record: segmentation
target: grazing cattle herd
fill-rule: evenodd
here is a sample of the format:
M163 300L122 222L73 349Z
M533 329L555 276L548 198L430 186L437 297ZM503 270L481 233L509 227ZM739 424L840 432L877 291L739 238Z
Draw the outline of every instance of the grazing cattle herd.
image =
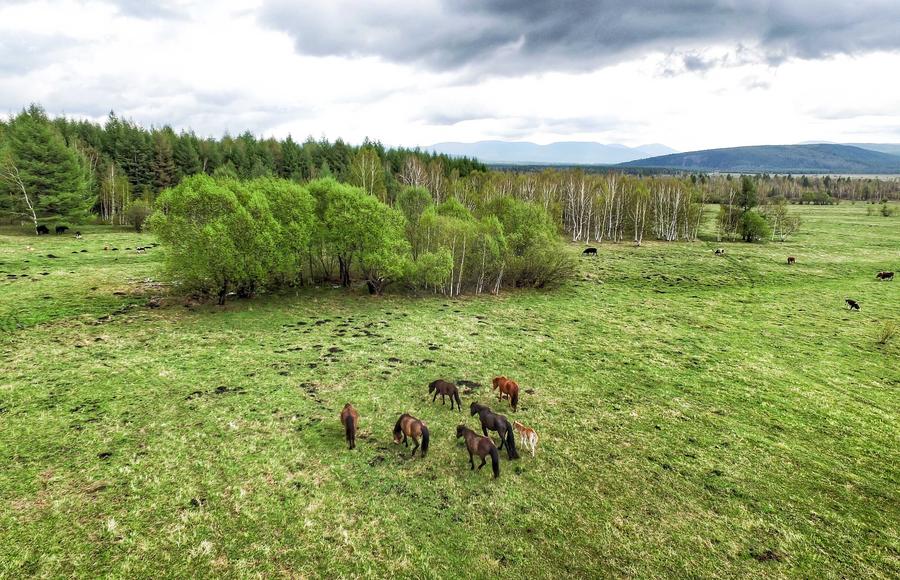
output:
M471 469L475 470L474 458L475 454L482 460L478 470L485 465L487 456L491 456L493 477L497 478L500 474L500 464L499 451L506 448L508 459L518 459L515 434L519 434L523 446L535 456L538 439L537 433L532 429L518 422L512 423L503 415L495 413L488 407L473 401L470 405L470 416L478 416L481 425L482 435L478 434L464 424L457 425L456 438L463 438L469 455ZM421 449L420 456L424 458L429 450L431 434L425 422L405 412L398 419L393 430L393 443L408 446L411 438L414 445L410 456L414 456L417 450ZM344 426L346 440L350 451L356 447L356 434L359 428L359 414L352 404L347 402L340 413L340 422ZM439 378L428 385L428 393L433 394L432 403L440 393L443 405L445 397L450 397L452 409L462 410L458 386L448 381ZM501 400L505 393L514 412L518 398L518 385L505 377L499 376L493 379L494 389L501 388ZM488 434L488 430L498 433L500 443L498 448ZM508 385L506 391L500 385Z

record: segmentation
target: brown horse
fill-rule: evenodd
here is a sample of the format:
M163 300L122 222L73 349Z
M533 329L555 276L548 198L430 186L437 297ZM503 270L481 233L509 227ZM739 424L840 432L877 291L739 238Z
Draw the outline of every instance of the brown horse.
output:
M490 437L480 436L475 432L464 425L458 425L456 434L457 438L464 438L470 458L471 469L475 470L473 455L478 455L481 459L481 463L478 467L479 471L486 463L486 456L490 455L492 461L493 477L498 478L500 474L499 462L499 453L497 448Z
M350 450L355 449L355 441L359 423L359 415L358 413L351 403L346 403L340 414L340 421L345 427L346 438Z
M795 264L796 258L793 256L789 256L787 259L787 263L788 265L792 265Z
M488 436L488 430L495 431L499 434L500 444L499 449L506 447L509 459L518 459L519 456L515 446L515 438L512 425L505 416L496 414L488 407L473 401L470 406L470 413L473 417L478 414L484 436Z
M442 405L445 404L445 397L449 395L451 402L451 410L453 410L455 402L457 409L461 411L461 403L457 386L454 384L444 380L438 379L429 384L429 395L434 391L433 401L434 403L439 393L442 398Z
M402 441L404 445L408 447L408 438L412 438L415 444L411 454L412 457L420 446L419 438L421 438L421 456L424 458L428 451L430 434L428 429L424 422L408 414L404 413L398 420L394 428L393 433L394 443L398 445Z
M517 383L503 376L498 376L493 379L492 384L492 390L496 390L499 389L498 401L503 401L504 394L508 399L509 398L512 410L516 411L518 402L519 392L519 387Z

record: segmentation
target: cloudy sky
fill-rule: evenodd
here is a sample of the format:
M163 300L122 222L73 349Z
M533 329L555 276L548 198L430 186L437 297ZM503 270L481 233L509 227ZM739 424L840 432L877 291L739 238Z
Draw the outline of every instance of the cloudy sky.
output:
M166 0L154 3L142 0L0 0L0 114L9 115L31 102L41 103L49 112L102 120L111 109L144 125L170 125L209 136L249 129L263 135L337 138L359 143L366 135L392 145L424 145L442 141L527 140L543 143L561 140L586 140L633 145L659 142L680 150L751 144L790 143L818 140L845 142L900 142L900 0L292 0Z

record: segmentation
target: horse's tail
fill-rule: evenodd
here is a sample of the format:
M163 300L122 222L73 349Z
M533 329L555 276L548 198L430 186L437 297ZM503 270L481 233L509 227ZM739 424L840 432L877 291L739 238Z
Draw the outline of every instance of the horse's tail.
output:
M500 477L500 464L499 453L496 447L492 446L489 452L491 457L493 474L494 479Z
M354 419L352 415L348 413L345 419L345 429L346 437L348 444L350 444L351 448L353 447L354 443L356 429L355 428L355 423Z
M519 388L517 387L513 389L512 388L511 399L511 406L513 411L516 411L519 395Z
M520 458L515 447L515 435L514 430L511 424L507 421L506 428L506 444L508 456L509 459L515 459Z
M424 457L428 450L429 446L430 434L428 428L423 423L422 428L422 433L421 456Z
M461 400L458 391L454 391L453 396L456 402L459 409L460 411L461 409Z

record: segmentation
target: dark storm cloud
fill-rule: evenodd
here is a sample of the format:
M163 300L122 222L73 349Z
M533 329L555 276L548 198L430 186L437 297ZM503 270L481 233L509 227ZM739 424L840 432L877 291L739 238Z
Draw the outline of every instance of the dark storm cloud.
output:
M684 53L684 70L701 71L721 63L704 59L693 51L713 43L740 44L758 47L757 58L772 65L793 57L813 59L840 53L852 54L900 48L900 3L896 0L785 0L781 2L766 0L419 0L407 3L372 0L364 3L335 0L323 6L311 0L265 0L260 17L262 23L291 35L298 53L320 56L375 56L397 63L420 63L435 71L469 69L503 75L550 70L588 70L651 50Z

